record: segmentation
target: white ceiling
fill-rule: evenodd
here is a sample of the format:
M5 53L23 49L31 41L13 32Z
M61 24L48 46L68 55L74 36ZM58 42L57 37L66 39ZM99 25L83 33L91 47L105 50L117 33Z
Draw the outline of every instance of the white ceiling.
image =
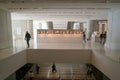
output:
M35 20L52 21L57 21L55 20L64 21L78 21L95 20L102 20L102 19L106 20L108 18L108 14L112 7L116 7L117 5L117 8L120 4L118 3L102 3L101 2L105 2L105 0L0 0L1 4L0 2L0 8L3 9L4 9L11 12L12 14L12 19L15 20L20 20L20 19L24 20L28 19L26 20ZM101 3L81 3L79 2L84 2L82 1L88 2L88 1L92 2L97 1L95 2L99 2ZM118 1L120 0L111 0L113 2ZM65 1L66 2L68 1L69 3L60 3L63 2ZM75 2L75 1L79 3L72 3L71 3L72 1ZM40 1L44 2L46 3L39 3ZM23 3L21 3L21 1L26 1ZM54 3L49 3L51 2L56 2ZM15 1L14 3L11 1ZM62 2L59 3L59 1L60 1ZM33 2L35 3L30 3Z
M48 2L51 3L55 2L60 3L60 2L63 3L63 2L70 3L79 3L77 2L82 3L80 2L85 3L104 3L108 2L115 3L120 3L120 0L0 0L1 3L42 3L40 2L45 3L47 2L48 4Z

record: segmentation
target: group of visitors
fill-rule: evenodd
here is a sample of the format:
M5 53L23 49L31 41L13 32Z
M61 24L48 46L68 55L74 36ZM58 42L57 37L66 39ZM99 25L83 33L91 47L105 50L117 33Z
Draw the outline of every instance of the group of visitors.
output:
M104 45L106 41L106 32L102 32L100 35L100 44L103 44ZM83 41L85 44L87 40L86 39L86 34L87 33L83 32Z
M35 73L34 72L30 70L28 74L29 80L33 80ZM40 71L40 67L37 63L35 66L36 74L38 75ZM51 68L52 68L52 73L53 73L57 72L56 65L54 63Z

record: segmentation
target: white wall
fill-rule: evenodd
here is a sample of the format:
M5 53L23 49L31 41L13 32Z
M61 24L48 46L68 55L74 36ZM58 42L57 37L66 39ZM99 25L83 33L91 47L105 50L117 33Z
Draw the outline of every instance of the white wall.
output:
M8 78L4 80L16 80L16 73L14 73L12 74L8 77L6 77Z
M119 34L120 30L120 9L115 9L111 11L109 15L108 22L108 28L107 35L107 39L106 43L107 41L106 46L111 49L118 50L120 49L120 34L119 36L120 32Z
M27 20L12 20L12 22L13 34L15 37L16 38L24 38L25 32L28 31L29 31L29 25Z
M25 32L28 31L30 31L28 32L32 35L30 36L33 36L33 20L12 20L12 21L13 35L17 38L22 38L23 37L24 39Z
M8 57L9 58L5 58L5 59L0 61L0 80L4 80L6 78L10 75L12 74L18 69L27 63L26 58L26 51L22 51L20 52Z
M11 20L11 16L9 12L2 10L0 10L0 49L4 48L8 48L12 47L12 33Z
M67 29L67 21L53 21L53 29Z
M114 61L102 54L101 53L100 51L93 51L92 58L92 64L103 73L112 80L120 80L120 64Z
M35 37L33 35L33 21L31 20L12 20L12 26L13 32L12 30L13 34L13 46L16 47L17 50L18 47L23 49L25 47L22 45L26 44L23 42L25 38L25 34L27 30L31 35L31 38ZM20 45L16 45L20 42L22 43Z
M83 50L85 49L79 50L73 50L67 49L69 50L59 49L28 49L27 52L27 60L29 64L29 62L32 63L54 63L52 62L59 63L75 63L79 64L84 63L90 63L91 61L91 57L92 51L88 49L89 50Z
M91 61L91 57L92 51L90 50L63 50L65 49L61 50L62 49L58 50L52 49L51 50L47 49L49 50L39 49L27 49L27 51L26 53L26 50L24 50L6 58L0 61L0 80L4 80L5 79L12 74L17 70L27 63L54 63L52 62L59 63L71 63L75 64L75 63L79 64L84 63L90 63ZM15 77L13 76L14 77L9 77L11 78ZM25 54L27 53L27 55Z
M18 53L16 53L16 54L5 59L0 61L0 80L3 80L10 75L14 73L14 72L25 64L30 62L31 63L54 63L52 62L59 63L71 63L76 64L87 63L91 63L102 72L108 77L112 80L120 80L120 75L119 77L120 71L120 64L114 61L102 54L101 55L101 51L93 50L93 53L92 50L85 50L87 49L83 50L84 49L80 50L79 49L73 50L66 49L68 50L62 49L57 49L59 50L55 49L27 49L27 51L25 50L26 51L22 51Z

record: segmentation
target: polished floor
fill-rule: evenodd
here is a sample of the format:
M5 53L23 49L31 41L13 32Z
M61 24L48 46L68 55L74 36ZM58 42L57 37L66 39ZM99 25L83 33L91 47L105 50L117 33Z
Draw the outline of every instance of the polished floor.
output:
M30 42L30 48L27 48L27 46L26 42L23 37L14 39L13 44L13 48L10 48L0 49L0 60L1 60L15 54L20 51L26 49L92 49L94 53L95 52L99 54L102 54L108 58L116 62L120 63L120 56L119 51L116 51L105 48L105 46L101 44L100 45L99 39L97 40L93 40L93 39L89 41L86 42L86 44L83 40L81 35L77 35L73 34L69 35L70 34L65 34L61 35L59 34L53 35L55 34L48 34L50 35L42 34L44 35L40 35L34 36L34 39L31 39Z
M34 75L34 79L32 80L95 80L94 76L92 75L90 76L85 74L87 74L87 68L85 64L69 64L66 63L62 64L56 64L56 66L57 72L52 72L52 64L39 64L40 67L39 74L36 74L35 64L30 70L31 71L33 71ZM28 75L27 73L23 80L25 80L29 79Z
M45 35L47 34L43 35L45 34L41 35L38 37L34 37L34 39L31 39L30 42L30 48L35 49L100 49L102 48L103 50L104 46L102 45L100 45L98 39L96 42L92 41L88 41L85 43L82 38L82 35L78 35L72 34L71 35L67 34L62 35L58 34L54 35L56 34L53 34L49 35L51 34ZM22 39L15 39L14 42L14 46L16 50L23 49L27 48L26 42L25 40L21 38Z
M120 62L120 56L119 51L115 51L108 49L106 49L104 45L100 44L99 40L93 41L95 40L90 40L85 43L82 38L81 35L42 35L40 36L30 40L30 48L27 48L27 45L25 40L23 39L25 38L14 39L13 44L14 45L13 48L9 48L3 49L0 50L0 60L2 60L12 55L17 54L17 52L27 49L92 49L95 53L104 55L105 56L111 60L118 63ZM85 65L75 64L68 64L64 63L66 64L56 64L57 68L57 73L52 73L51 70L51 66L52 64L43 65L39 64L40 66L40 73L38 76L35 71L35 67L34 66L31 68L34 72L36 80L48 80L46 79L55 80L86 80L95 80L94 77L95 76L90 77L86 75L87 71L86 67Z

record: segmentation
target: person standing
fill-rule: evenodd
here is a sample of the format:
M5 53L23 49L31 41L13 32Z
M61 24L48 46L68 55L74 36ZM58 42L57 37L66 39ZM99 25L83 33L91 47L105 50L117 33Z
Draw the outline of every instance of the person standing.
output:
M39 70L40 68L38 64L36 64L36 73L39 74Z
M30 44L29 46L29 43L31 36L29 32L27 31L26 30L25 39L27 43L29 49Z
M83 40L86 44L86 35L84 31L83 34Z

